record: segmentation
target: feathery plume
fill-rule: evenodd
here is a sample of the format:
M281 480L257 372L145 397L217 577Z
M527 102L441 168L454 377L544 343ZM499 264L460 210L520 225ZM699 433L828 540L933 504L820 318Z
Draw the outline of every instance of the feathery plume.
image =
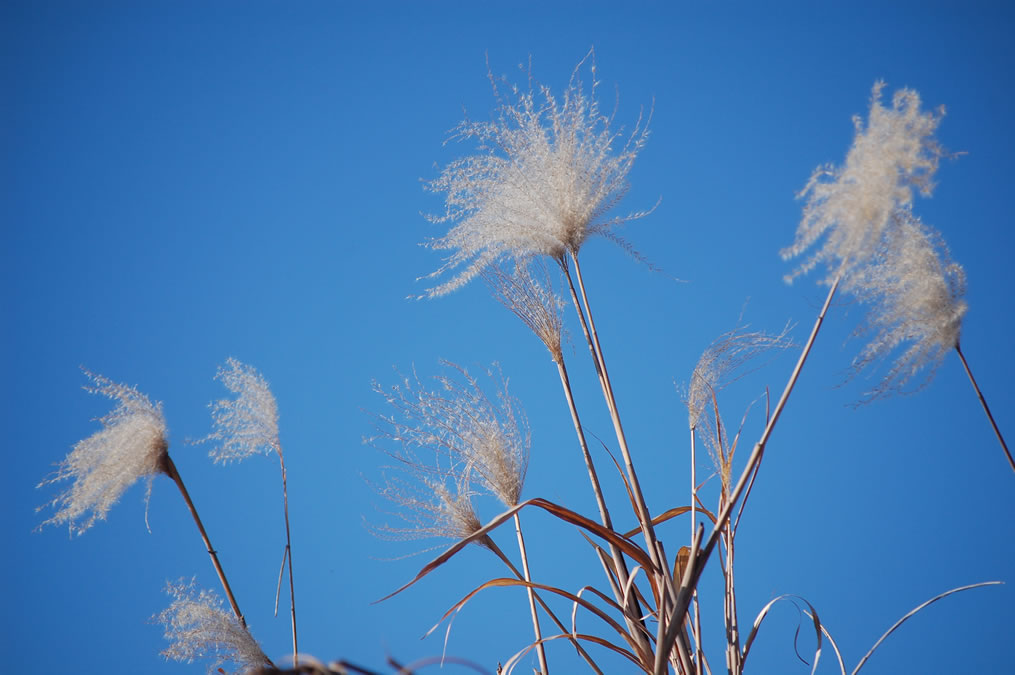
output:
M273 665L247 629L241 625L235 616L222 608L222 601L215 592L196 588L194 581L186 582L182 579L175 583L167 583L166 591L173 599L172 604L154 619L165 625L165 638L172 643L161 653L165 658L188 663L200 658L210 658L215 660L208 669L209 674L227 662L237 665L236 674L248 673L260 667Z
M66 523L71 531L79 535L86 531L98 520L103 520L125 490L142 477L148 477L147 503L154 474L165 472L165 462L168 455L167 429L160 402L154 404L134 387L116 383L86 370L86 374L95 385L84 388L91 393L100 394L116 401L116 408L99 420L103 428L88 438L78 442L53 475L44 480L38 487L69 479L74 481L72 486L49 503L58 512L39 526Z
M436 391L427 390L414 375L414 381L405 378L402 385L385 390L375 384L375 390L382 394L396 413L388 416L379 416L383 437L401 444L402 453L387 452L405 463L423 465L411 459L417 450L424 449L453 468L439 471L442 476L456 475L460 495L469 483L477 484L510 507L519 502L527 468L530 439L526 420L515 399L508 393L506 380L500 376L496 400L491 400L475 378L464 368L449 362L441 362L445 367L457 371L458 376L442 375L434 378L440 386ZM492 372L487 372L490 378L495 379Z
M867 394L869 401L895 391L903 391L922 370L926 372L914 389L919 389L931 380L944 357L958 344L962 320L968 308L963 298L965 291L965 274L963 268L950 260L947 248L938 233L925 224L908 209L900 209L892 216L896 223L886 235L880 251L872 263L860 271L848 288L870 306L865 323L857 332L874 334L871 340L854 362L852 367L857 371L887 359L889 355L904 345L910 345L898 357L891 369L876 388Z
M739 326L717 337L703 352L692 373L685 403L688 409L689 428L693 430L699 423L705 410L713 401L713 397L728 385L754 371L757 368L747 368L747 364L762 353L772 349L785 349L793 345L788 337L789 325L780 334L770 334L758 331L748 331L746 326Z
M546 267L541 260L526 258L515 260L513 270L509 271L505 265L494 264L484 268L482 275L496 298L515 315L544 343L556 363L562 363L562 338L563 328L562 313L563 303L554 291Z
M861 267L874 255L892 221L892 214L912 204L914 188L927 197L933 189L932 180L942 152L933 135L945 110L940 107L936 114L920 110L921 101L917 92L907 89L896 91L890 108L881 105L883 82L878 81L873 87L871 104L866 128L858 116L854 118L856 135L842 167L823 166L816 169L798 197L807 199L793 245L780 252L785 260L800 255L824 236L824 243L805 262L786 278L787 282L823 263L829 266L828 283L841 273L846 277Z
M403 454L398 456L402 463L395 467L384 467L402 472L405 476L392 476L385 472L382 485L376 487L378 494L402 509L394 514L405 523L401 526L381 525L370 525L371 531L380 538L395 540L417 540L434 538L463 539L475 533L482 525L472 503L473 491L470 484L470 477L467 470L444 470L424 464ZM476 543L484 544L483 539Z
M427 278L454 272L453 278L426 291L429 297L441 296L462 286L501 258L546 255L559 259L569 250L576 252L588 237L600 233L628 247L610 228L647 215L647 211L604 219L605 215L618 204L628 189L627 176L649 133L641 118L624 141L620 133L611 129L613 118L602 113L595 98L596 87L594 55L591 51L576 67L561 100L554 96L548 87L511 88L512 101L501 96L491 73L490 77L499 105L492 122L463 121L452 131L452 140L477 140L479 153L452 162L426 188L445 195L445 214L429 217L430 222L455 224L445 236L426 243L432 249L452 252L443 266ZM585 89L581 69L590 61L591 91Z
M212 414L217 429L201 441L214 440L221 441L221 446L211 451L210 455L216 463L242 460L254 454L275 452L281 454L278 425L278 411L276 401L266 381L257 370L230 357L224 366L218 369L216 376L237 398L230 400L222 399L211 404Z
M788 348L794 343L788 338L789 325L780 334L770 334L758 331L749 331L747 326L738 326L714 339L702 354L692 373L686 399L689 428L693 432L700 427L702 437L718 472L724 488L728 491L731 485L732 454L736 443L730 444L719 410L717 396L725 387L764 365L749 365L755 358L770 350Z
M403 376L401 384L385 389L377 382L372 383L374 391L384 397L394 412L387 415L376 415L377 436L363 440L397 461L397 465L384 467L383 484L374 486L378 494L402 509L394 514L405 523L401 526L369 525L374 534L384 539L411 540L438 538L463 539L480 529L481 523L471 500L475 494L471 484L471 465L453 453L439 450L440 442L437 433L427 428L435 412L431 404L432 396L421 384L414 370L412 379ZM430 461L419 458L420 449L431 456Z

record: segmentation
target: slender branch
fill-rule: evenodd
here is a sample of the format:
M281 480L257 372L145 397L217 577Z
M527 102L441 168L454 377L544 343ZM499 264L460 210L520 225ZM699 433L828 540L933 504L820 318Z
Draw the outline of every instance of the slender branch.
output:
M740 506L736 518L733 522L733 529L736 530L738 526L746 505L759 472L761 464L760 459L756 466L748 484L742 500L740 500ZM767 424L770 417L770 396L767 386L765 395L766 401L766 410L765 419Z
M600 514L602 523L605 527L613 529L612 521L598 477L588 446L573 396L572 389L565 365L562 360L557 363L558 371L563 391L567 401L584 460ZM627 581L622 579L622 584Z
M574 264L576 276L581 293L584 312L578 300L570 272L567 266L563 265L574 304L595 363L596 369L622 454L629 483L635 502L639 523L646 540L646 548L654 564L662 574L668 574L668 566L657 559L656 538L651 518L635 471L617 407L590 309L577 257L572 250L569 257Z
M691 426L690 431L690 465L691 490L690 497L690 512L691 540L692 546L695 536L697 519L696 510L697 493L696 472L696 440L695 427ZM695 653L696 675L702 675L702 655L699 602L696 588L693 596L694 602L694 620L693 624L695 643Z
M733 529L727 529L727 534L725 538L726 552L726 560L724 580L725 584L725 616L727 632L727 665L731 673L738 675L743 671L740 644L740 640L735 590L734 567L734 533Z
M290 591L291 622L293 653L293 663L294 667L298 666L298 653L295 601L292 561L291 541L287 491L287 473L281 448L277 447L277 452L280 462L283 492L285 529L286 533L286 555L288 562L288 571Z
M559 376L582 452L603 525L612 530L613 526L609 512L588 446L573 395L565 364L562 358L557 362ZM636 593L628 595L625 619L632 634L642 647L649 651L647 637L633 622L645 623L641 620L642 612ZM629 573L626 562L620 549L611 542L610 549L619 583L619 587L613 584L612 576L610 579L611 587L618 602L623 604L622 589L628 586Z
M170 456L166 453L163 460L164 464L164 473L174 481L182 495L198 529L234 614L243 628L246 628L246 623L220 563L216 552L212 545L201 520L176 466Z
M740 641L735 591L734 562L736 523L729 518L720 537L720 544L725 547L725 564L721 565L724 581L724 620L726 631L726 660L728 672L732 675L739 675L743 669L740 647ZM718 450L721 460L721 472L720 511L724 507L729 498L731 467L739 433L729 448L724 447L721 422L717 400L713 390L713 407L716 418L717 440ZM753 485L753 477L757 475L757 467L761 466L759 462L748 485ZM749 494L745 491L741 506L741 511Z
M960 347L957 341L955 348L970 381L998 439L1013 471L1015 471L1015 462L999 429L996 423L984 397L975 379Z
M542 675L548 675L549 671L544 648L534 596L534 589L528 587L526 588L536 641L536 647ZM523 580L532 583L529 568L526 549L522 532L520 518L517 511L514 515L514 520L520 555L522 564Z

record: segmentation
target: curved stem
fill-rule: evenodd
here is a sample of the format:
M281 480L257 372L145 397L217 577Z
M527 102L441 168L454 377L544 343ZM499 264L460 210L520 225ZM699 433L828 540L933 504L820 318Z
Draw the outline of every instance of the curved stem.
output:
M166 452L163 462L164 473L172 479L176 484L183 497L201 536L231 607L241 626L246 629L246 622L240 610L218 558L217 553L213 547L201 520L176 466L170 456Z
M288 562L288 571L290 591L291 622L293 653L293 664L294 668L298 666L298 652L295 602L290 531L287 491L287 474L281 449L277 448L277 453L280 459L283 493L286 540L286 555Z
M967 375L985 412L1011 467L1015 472L1015 462L997 425L982 393L960 348L959 343L956 343L955 349L961 361Z

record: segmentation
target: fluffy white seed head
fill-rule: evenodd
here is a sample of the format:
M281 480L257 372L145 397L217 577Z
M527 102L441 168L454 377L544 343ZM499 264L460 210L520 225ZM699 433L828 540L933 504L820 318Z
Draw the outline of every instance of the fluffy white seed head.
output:
M98 520L104 519L126 489L141 478L148 477L148 496L151 490L151 480L158 472L164 472L168 449L167 428L160 403L153 403L135 388L113 382L103 376L84 371L94 384L87 391L105 396L116 401L116 408L99 420L103 428L91 436L77 443L52 476L43 481L40 486L70 479L74 484L48 504L58 511L41 525L66 524L73 533L82 534Z
M224 366L220 367L215 377L237 398L220 400L210 404L216 430L202 441L216 440L221 444L209 453L215 462L239 461L257 453L281 452L278 425L278 411L276 401L266 381L257 370L230 357Z
M385 397L394 413L379 417L380 437L373 439L376 445L379 440L395 441L401 447L387 452L405 463L424 466L439 465L448 466L442 476L457 476L457 494L465 493L464 485L470 482L495 496L508 507L519 503L527 470L530 442L527 421L516 400L508 393L506 380L488 371L488 375L497 385L496 397L491 399L472 375L459 365L443 362L454 374L435 377L438 388L429 391L416 377L404 379L402 385L385 390L375 385L375 389ZM414 456L424 451L436 459L430 463L416 462Z
M161 654L167 659L190 663L197 659L208 658L214 660L208 669L209 674L224 664L234 664L236 668L233 672L237 674L247 673L271 663L257 642L246 628L242 626L234 615L223 608L221 598L212 591L196 588L193 581L181 581L167 584L166 591L173 599L172 604L155 618L165 626L165 637L171 644Z
M649 133L640 118L630 136L611 129L612 118L602 113L595 98L595 68L591 52L575 69L568 86L559 100L546 86L521 90L514 86L509 96L502 96L493 84L499 105L492 122L462 121L451 134L454 140L476 140L479 153L452 162L427 187L432 191L445 194L445 214L430 217L431 222L455 224L445 236L426 243L435 250L452 251L445 264L430 276L455 275L427 292L430 297L446 294L466 284L487 266L503 258L542 255L560 258L569 250L576 251L588 237L598 233L619 241L610 228L646 215L645 211L612 218L604 218L620 201L628 189L627 176ZM591 91L586 91L581 70L590 62Z
M891 223L894 212L911 204L914 189L927 196L933 188L932 180L942 152L933 136L943 114L943 108L934 113L921 111L919 93L906 89L895 92L891 107L884 107L881 102L883 81L874 85L870 110L866 126L858 116L853 119L857 134L842 167L818 167L799 196L807 198L794 244L781 252L785 260L800 255L824 237L823 243L787 278L787 282L821 264L828 265L828 282L841 272L846 276L858 269L875 253Z
M865 324L859 331L871 335L871 340L853 363L856 370L876 365L901 350L890 370L877 387L867 395L870 400L892 392L917 389L929 382L945 355L958 344L962 320L968 308L963 298L965 291L965 274L963 268L950 260L947 248L937 232L923 223L907 209L901 209L893 215L895 224L886 236L881 248L873 262L862 270L847 288L870 305Z

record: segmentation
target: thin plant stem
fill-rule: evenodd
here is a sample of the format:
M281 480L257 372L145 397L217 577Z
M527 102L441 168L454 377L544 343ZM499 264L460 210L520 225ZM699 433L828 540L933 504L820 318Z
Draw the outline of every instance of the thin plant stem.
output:
M739 675L743 671L735 591L734 562L736 523L730 518L726 522L720 541L725 550L725 561L721 561L724 584L724 620L726 631L726 662L729 675ZM721 485L719 506L721 511L729 498L729 492L732 460L737 440L728 448L724 446L722 427L716 395L713 390L713 405L716 429L720 430L717 434L716 442L721 463L720 472ZM745 492L744 500L749 496Z
M700 552L692 549L688 567L688 583L682 585L679 597L674 611L679 615L686 613L690 602L691 592L696 586L705 565L714 548L734 506L742 493L762 456L767 442L793 389L822 324L842 277L840 273L833 282L814 326L783 392L760 438L747 461L747 464L728 500L721 511L705 546ZM676 638L676 633L666 636L668 641ZM657 673L662 673L657 667Z
M701 643L701 629L698 597L697 590L695 590L694 597L694 626L695 648L695 657L696 675L702 675L702 665L703 653Z
M613 525L582 427L565 365L562 358L557 363L559 376L582 452L603 525L612 531ZM619 604L623 602L622 589L627 587L629 575L625 559L617 544L610 543L610 549L620 586L615 585L610 577L611 586ZM634 623L636 621L644 625L640 618L641 610L636 594L632 593L628 595L627 611L631 616L624 616L632 635L648 651L648 640L643 633Z
M492 538L487 537L483 545L500 559L519 580L525 581L524 576L498 546L493 542ZM567 628L549 607L538 593L534 592L535 599L554 623L563 633L571 635L572 631ZM590 666L598 675L604 675L598 667L590 656L576 639L570 638L571 642L578 652Z
M967 375L985 412L1011 467L1015 472L1015 462L999 429L996 423L984 397L977 383L958 343L956 343L955 349L961 361Z
M281 449L277 447L277 452L280 462L283 492L285 529L286 533L286 556L288 563L288 570L290 593L291 623L293 652L293 663L294 667L298 666L298 650L295 602L290 529L287 490L287 474Z
M696 528L696 497L697 493L696 472L696 443L695 426L690 427L690 478L691 482L690 499L690 512L691 540L693 540Z
M733 522L733 529L737 530L741 518L755 482L760 471L761 464L759 460L750 479L743 497L740 501L740 505L736 519ZM768 423L770 412L770 399L768 389L766 386L766 411L765 416L766 424Z
M536 642L537 654L542 675L548 675L549 671L535 602L533 588L526 587ZM515 512L514 520L524 581L531 583L531 579L526 549L522 532L519 514Z
M246 629L246 624L219 560L196 509L175 464L167 452L163 459L163 472L174 481L185 501L200 534L230 605L241 626Z
M668 573L667 565L658 559L655 543L657 541L652 522L633 464L614 397L588 301L577 257L573 251L569 254L575 268L575 273L583 302L579 303L569 269L564 265L573 302L579 315L583 330L593 356L597 372L622 454L628 479L634 499L639 523L646 540L646 548L654 565L664 574Z
M729 529L725 538L726 550L726 563L724 572L725 598L725 617L727 632L727 666L731 675L739 675L742 671L739 630L735 590L734 567L734 531Z
M690 509L691 541L692 545L695 535L697 517L696 512L697 489L696 476L696 441L695 426L690 428L690 476L691 480ZM697 589L695 589L693 597L694 605L694 623L695 653L696 675L702 675L702 662L703 654L701 642L701 634L700 615Z
M609 512L587 443L573 396L572 389L565 365L562 360L557 363L558 371L563 391L567 401L584 460L600 514L602 524L609 529L613 529L612 521ZM621 584L626 583L626 579L622 579Z

